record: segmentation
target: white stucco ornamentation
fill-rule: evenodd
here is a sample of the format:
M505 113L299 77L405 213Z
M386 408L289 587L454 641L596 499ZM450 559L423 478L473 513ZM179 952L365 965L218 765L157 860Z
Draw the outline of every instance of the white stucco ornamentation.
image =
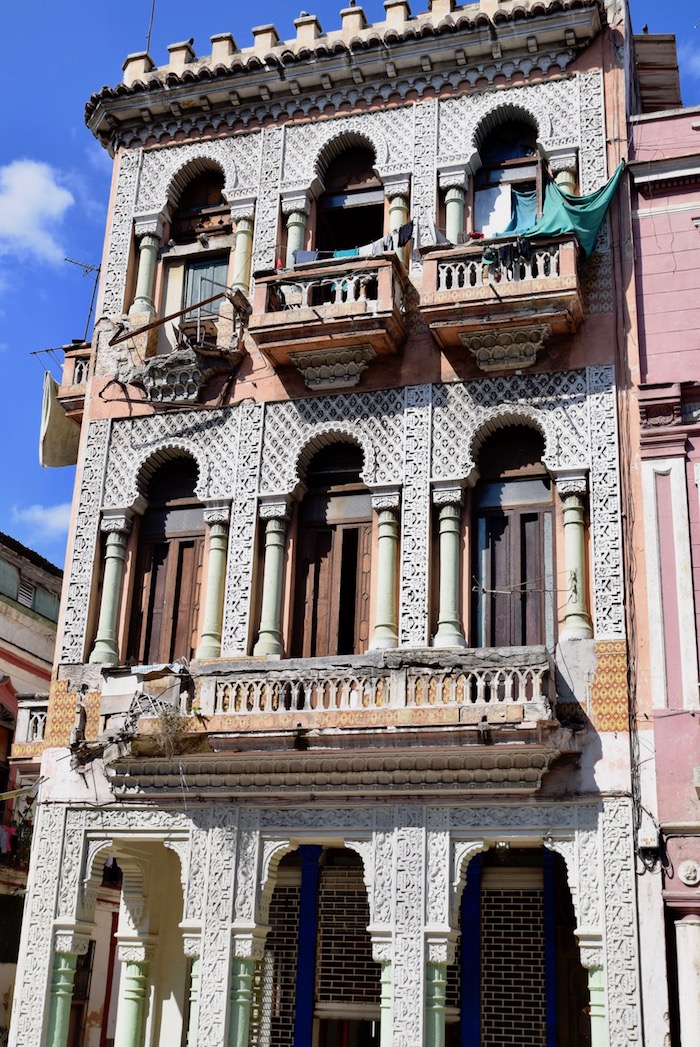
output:
M428 570L431 508L430 500L431 425L432 386L409 386L405 391L404 480L401 519L399 625L399 644L409 646L426 646L428 642Z
M132 225L136 207L141 150L137 149L123 152L119 160L119 173L112 218L102 299L97 308L96 317L121 315L125 307L124 298L126 287L126 273L132 242Z

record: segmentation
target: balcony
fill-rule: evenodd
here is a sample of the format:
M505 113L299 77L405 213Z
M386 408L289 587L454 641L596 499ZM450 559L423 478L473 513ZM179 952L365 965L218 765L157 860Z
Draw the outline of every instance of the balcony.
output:
M412 787L499 792L530 792L538 789L543 775L562 753L579 751L574 733L556 720L553 661L544 647L458 651L427 650L371 652L360 656L267 662L255 659L199 663L191 668L193 687L184 690L174 678L160 681L163 695L169 687L173 706L163 714L143 703L145 696L137 693L127 714L123 698L118 711L134 725L130 736L111 762L116 789L170 789L171 761L178 755L185 770L209 785L221 774L223 787L245 794L274 792L277 786L290 792L312 786L326 792L344 783L349 793L367 783L386 785L386 792L401 793ZM114 738L116 724L114 699L102 694L105 732Z
M258 347L276 367L294 365L300 370L310 388L324 389L349 387L357 383L366 367L374 357L399 353L406 336L404 301L407 278L403 267L394 254L360 259L332 259L308 264L283 273L257 278L249 331Z
M83 412L87 382L90 376L91 356L89 343L80 341L64 347L64 360L62 377L57 396L59 402L63 407L68 417L75 418L79 423Z
M422 315L442 349L468 348L482 370L519 369L533 364L539 351L550 336L575 332L583 318L582 292L578 272L578 245L572 237L532 242L529 258L515 258L510 266L485 262L484 257L496 258L496 252L513 245L505 239L426 253L420 307Z

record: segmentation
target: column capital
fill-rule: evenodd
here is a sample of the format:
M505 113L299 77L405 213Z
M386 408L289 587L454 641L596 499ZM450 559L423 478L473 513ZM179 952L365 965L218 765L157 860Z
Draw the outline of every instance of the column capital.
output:
M202 945L201 933L188 932L183 933L183 951L185 956L190 959L196 959L201 957Z
M90 933L86 929L81 932L76 928L56 928L54 932L54 950L56 954L85 955L89 948L91 937Z
M267 521L275 519L288 521L291 511L290 503L286 496L273 496L268 498L263 496L260 500L259 509L259 515L260 519Z
M153 236L159 239L162 235L165 222L167 215L163 211L151 213L143 213L134 216L134 232L137 239L139 240L148 235Z
M100 528L103 533L121 533L128 535L131 531L133 519L133 512L129 509L110 509L106 510L102 510Z
M588 470L584 468L580 469L553 469L549 471L554 480L558 492L562 497L568 495L586 495L588 487Z
M230 522L231 509L229 501L214 501L205 503L203 514L205 523L210 526L214 524L224 524L228 525Z
M385 196L390 200L396 197L403 197L408 198L410 194L410 174L394 174L385 176L382 178Z
M256 198L252 196L228 200L232 222L237 222L241 220L254 220Z
M381 928L376 927L368 929L371 937L372 957L374 962L381 963L391 962L393 958L393 931L391 927Z
M578 168L578 147L574 146L565 146L548 149L546 154L548 162L553 174L565 172L570 172L576 175Z
M248 930L234 929L232 933L232 948L234 957L240 959L249 959L257 962L264 958L265 946L267 935L270 930L269 926L256 926Z
M601 970L605 967L603 944L601 936L594 932L582 930L576 930L575 932L579 945L580 961L582 966L588 970Z
M398 510L400 507L401 493L399 488L385 488L381 489L376 489L371 492L371 501L372 507L377 513L386 510Z
M464 491L462 485L457 482L444 481L433 483L432 496L433 505L439 507L453 505L462 507L464 497Z
M438 169L438 180L440 189L445 190L452 188L466 189L469 175L469 168L468 164L462 163L441 165Z
M310 211L310 207L306 188L300 188L281 192L281 202L282 214L286 217L294 213L309 215Z
M152 961L155 950L155 941L152 937L147 939L118 939L117 944L117 957L120 962L125 963L147 963Z
M432 963L450 965L455 963L457 932L432 929L425 929L426 961Z

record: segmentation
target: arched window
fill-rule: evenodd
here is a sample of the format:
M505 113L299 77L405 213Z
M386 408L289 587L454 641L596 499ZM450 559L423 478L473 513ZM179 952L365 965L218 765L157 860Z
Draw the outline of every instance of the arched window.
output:
M497 431L485 441L478 456L479 480L472 493L473 634L475 646L492 647L546 644L551 647L554 641L554 588L552 490L549 476L541 461L545 443L538 432L524 425L516 425Z
M316 249L323 251L346 250L381 239L384 231L384 189L374 170L375 157L373 151L365 146L353 146L346 149L330 162L323 177L325 191L318 199L317 210Z
M360 448L348 443L336 443L319 451L311 461L306 474L307 492L299 507L292 641L292 655L298 657L359 654L367 649L369 635L370 550L372 527L371 496L360 480L363 457Z
M475 177L474 188L473 227L488 236L510 232L517 233L530 228L536 221L539 214L542 195L542 175L535 128L523 120L511 119L500 124L485 136L479 147L482 165Z
M196 499L197 465L191 458L177 458L161 465L152 477L148 491L148 504L140 523L130 626L129 657L141 664L159 663L194 657L200 597L204 539L203 505Z

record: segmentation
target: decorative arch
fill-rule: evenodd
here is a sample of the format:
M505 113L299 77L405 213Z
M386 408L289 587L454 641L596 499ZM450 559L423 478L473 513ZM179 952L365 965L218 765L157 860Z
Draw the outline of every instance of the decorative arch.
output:
M468 434L468 449L465 466L467 478L476 478L476 462L480 450L487 438L495 432L513 425L526 425L536 430L544 438L545 448L542 461L549 470L555 469L558 463L558 454L556 432L548 415L544 412L525 404L493 408L484 412L477 423Z
M462 894L466 881L468 865L475 855L487 849L486 842L483 840L453 841L452 867L453 871L452 881L450 885L449 912L449 922L452 929L456 930L459 922L459 911Z
M508 121L516 121L528 124L532 127L539 142L540 136L540 121L535 113L524 105L506 101L499 101L488 111L482 117L473 129L471 144L472 150L478 154L486 138L501 125Z
M321 178L325 165L346 148L360 145L371 148L375 155L375 169L382 180L397 167L397 158L393 157L386 128L382 126L377 114L367 113L338 120L318 122L298 130L293 128L290 141L286 144L283 165L283 187L300 187L309 188L315 180ZM401 169L406 168L406 163L401 163Z
M193 143L146 151L143 155L143 165L139 182L135 211L136 215L157 213L175 205L187 183L199 175L212 170L222 172L224 179L222 194L227 202L234 196L239 183L239 175L230 144L222 139L206 143Z
M350 131L344 129L327 140L317 154L314 164L314 174L323 182L327 171L332 161L348 149L361 147L371 150L374 155L374 165L379 163L376 143L364 132Z
M210 464L201 447L193 441L187 439L179 438L162 443L157 449L150 449L137 459L122 491L125 507L133 508L146 496L149 484L157 469L166 462L177 458L188 457L195 461L198 471L198 478L195 492L198 499L203 500L207 497L209 484Z
M277 871L282 858L298 848L300 841L296 840L268 841L263 845L259 881L259 889L256 907L255 923L259 926L266 926L269 921L270 906L277 879Z
M375 454L374 447L367 435L360 427L350 422L339 424L321 424L310 428L293 444L289 460L293 463L293 475L289 479L289 485L285 493L292 493L300 488L304 481L306 470L314 455L323 448L332 444L348 441L359 447L363 454L364 462L360 477L367 486L374 484L375 470Z

